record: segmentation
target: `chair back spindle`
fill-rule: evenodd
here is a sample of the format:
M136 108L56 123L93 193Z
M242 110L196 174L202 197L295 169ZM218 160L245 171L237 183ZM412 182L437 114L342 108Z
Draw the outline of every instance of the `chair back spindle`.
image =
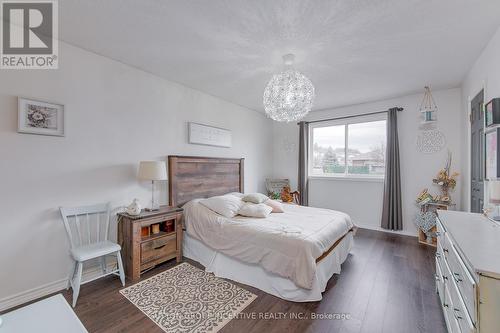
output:
M79 247L85 245L89 245L108 240L111 208L110 203L104 203L95 205L80 207L61 207L60 210L63 221L70 243L71 248ZM105 235L103 239L101 239L101 235ZM104 226L104 233L102 229Z

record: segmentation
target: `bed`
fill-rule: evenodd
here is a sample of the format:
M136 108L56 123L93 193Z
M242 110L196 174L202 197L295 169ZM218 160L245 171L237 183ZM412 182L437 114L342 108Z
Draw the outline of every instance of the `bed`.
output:
M217 276L229 279L255 287L268 293L287 300L300 302L321 300L323 291L332 275L340 273L342 263L346 260L353 244L354 227L346 214L330 210L292 205L284 205L285 213L274 213L263 219L237 217L229 219L217 214L199 203L200 199L232 192L244 192L244 159L173 156L169 156L169 201L172 206L184 206L184 225L185 229L183 245L184 256L202 264L207 272L212 272Z

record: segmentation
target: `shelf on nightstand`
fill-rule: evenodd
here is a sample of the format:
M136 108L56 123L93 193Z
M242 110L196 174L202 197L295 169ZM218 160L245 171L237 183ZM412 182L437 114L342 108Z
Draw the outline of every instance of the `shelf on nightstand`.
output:
M154 240L159 238L176 234L176 231L170 232L160 231L160 232L156 234L152 234L146 237L142 237L141 239L141 243L142 243Z

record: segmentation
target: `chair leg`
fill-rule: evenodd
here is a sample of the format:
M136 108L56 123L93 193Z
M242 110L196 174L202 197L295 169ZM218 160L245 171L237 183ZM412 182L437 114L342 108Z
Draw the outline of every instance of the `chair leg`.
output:
M117 253L117 262L119 271L120 279L122 283L123 286L125 286L125 276L124 269L121 257L121 254L119 250Z
M78 262L77 265L77 269L76 274L73 280L73 304L72 302L73 309L76 305L77 299L79 294L81 281L82 276L83 264L82 262Z
M101 268L102 272L103 275L107 273L107 267L106 260L106 256L101 256L103 257L100 257Z
M66 290L69 290L70 287L72 287L72 282L74 278L77 268L77 261L74 261L73 268L71 273L69 277L68 278L68 282Z

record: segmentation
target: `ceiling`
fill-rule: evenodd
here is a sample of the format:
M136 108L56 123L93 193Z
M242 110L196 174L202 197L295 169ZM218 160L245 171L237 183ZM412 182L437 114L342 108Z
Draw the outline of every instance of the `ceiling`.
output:
M263 111L262 96L264 88L272 75L283 68L282 55L293 52L296 56L295 67L311 79L316 89L315 110L376 100L422 91L424 85L429 84L435 89L458 87L467 71L500 25L500 0L311 0L307 1L255 0L179 0L175 1L155 0L59 0L60 37L64 41L257 111Z

